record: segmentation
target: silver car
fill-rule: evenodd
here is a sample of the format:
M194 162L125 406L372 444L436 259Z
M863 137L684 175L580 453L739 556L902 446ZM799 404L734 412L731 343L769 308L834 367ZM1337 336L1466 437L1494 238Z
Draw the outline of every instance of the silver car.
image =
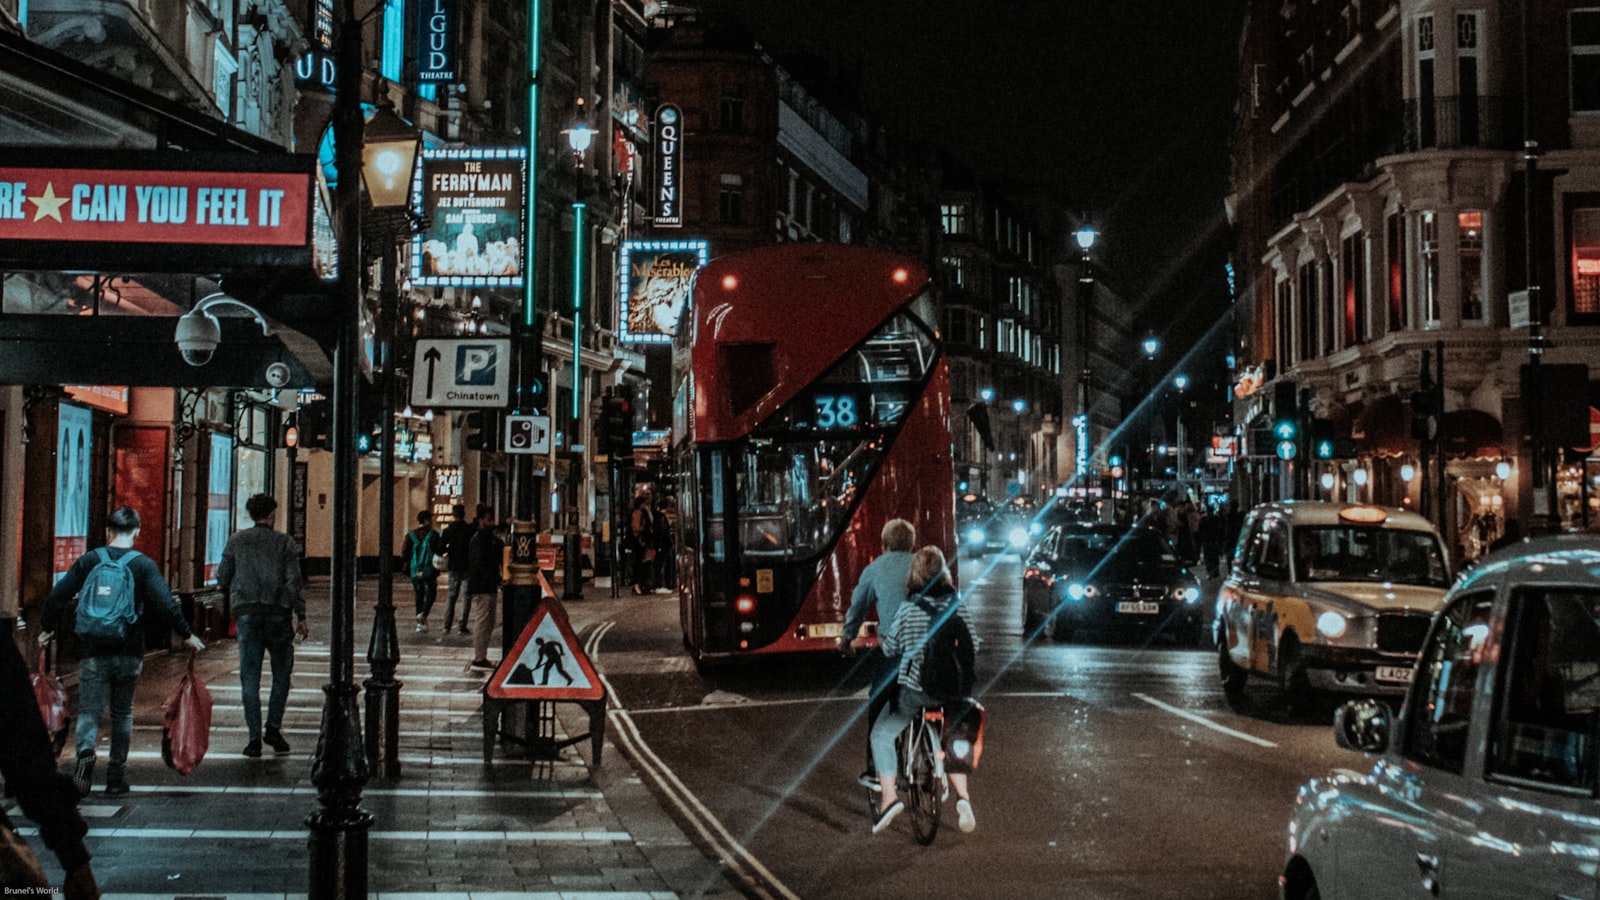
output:
M1287 900L1374 900L1378 898L1594 898L1600 895L1600 643L1600 538L1572 535L1527 541L1493 554L1457 582L1434 618L1401 711L1396 717L1380 700L1346 702L1335 717L1335 738L1346 748L1381 754L1367 774L1343 773L1311 781L1299 790L1289 828L1280 894Z

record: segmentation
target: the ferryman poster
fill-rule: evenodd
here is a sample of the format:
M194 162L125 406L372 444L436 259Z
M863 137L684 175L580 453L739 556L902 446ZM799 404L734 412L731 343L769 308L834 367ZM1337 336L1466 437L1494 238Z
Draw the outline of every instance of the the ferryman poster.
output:
M414 204L427 224L414 240L412 259L412 283L418 286L441 286L513 288L522 286L525 151L520 148L471 148L423 151L413 191Z

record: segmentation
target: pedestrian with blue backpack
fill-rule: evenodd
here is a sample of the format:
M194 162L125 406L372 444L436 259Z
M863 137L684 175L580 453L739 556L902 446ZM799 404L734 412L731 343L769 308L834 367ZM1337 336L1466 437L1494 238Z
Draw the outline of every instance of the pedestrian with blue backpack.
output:
M72 778L80 794L87 795L92 785L100 718L109 701L111 738L106 793L123 794L130 790L125 773L133 726L133 701L144 655L144 616L154 607L194 651L204 650L205 645L192 631L158 566L132 547L141 528L139 513L127 505L113 511L107 518L107 545L80 556L51 590L45 601L39 643L46 646L52 641L73 596L78 598L74 633L78 646L79 710L76 722L76 763Z
M427 632L427 620L436 599L438 578L441 566L445 565L444 556L446 549L442 535L433 528L433 512L427 508L417 513L418 527L406 533L402 549L402 556L407 562L408 573L412 581L415 594L416 633Z

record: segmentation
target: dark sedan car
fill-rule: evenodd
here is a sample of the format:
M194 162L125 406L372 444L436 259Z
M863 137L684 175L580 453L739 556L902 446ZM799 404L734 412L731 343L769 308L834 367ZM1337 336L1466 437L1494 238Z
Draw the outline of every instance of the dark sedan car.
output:
M1048 623L1050 636L1057 641L1070 641L1077 630L1135 631L1167 635L1184 642L1200 643L1209 632L1209 613L1198 580L1181 562L1171 544L1155 530L1107 525L1064 525L1051 528L1027 559L1024 572L1024 629L1029 637Z

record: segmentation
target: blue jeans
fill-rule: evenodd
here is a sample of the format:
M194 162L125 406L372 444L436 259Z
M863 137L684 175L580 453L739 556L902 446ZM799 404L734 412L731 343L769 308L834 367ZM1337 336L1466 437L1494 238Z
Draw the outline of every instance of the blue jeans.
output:
M83 657L79 662L79 710L76 727L76 750L79 755L94 750L98 737L99 720L109 698L110 710L110 770L120 774L124 769L129 751L133 726L133 703L136 686L142 670L142 657L136 656Z
M467 588L467 576L465 572L456 572L452 571L447 573L447 603L445 619L445 629L449 630L455 620L455 611L458 598L461 604L460 624L463 629L467 628L471 604L471 595Z
M415 592L415 607L417 616L422 619L426 619L435 602L437 590L437 575L423 578L412 578L412 582Z
M291 683L294 649L293 645L294 631L292 615L254 614L237 615L237 636L240 659L240 677L244 718L250 741L260 740L262 732L259 690L264 652L270 653L272 677L266 726L275 731L281 727Z
M919 691L901 684L897 704L884 709L872 727L870 737L874 768L879 775L894 775L898 769L895 745L897 739L924 706L940 706L940 702Z

